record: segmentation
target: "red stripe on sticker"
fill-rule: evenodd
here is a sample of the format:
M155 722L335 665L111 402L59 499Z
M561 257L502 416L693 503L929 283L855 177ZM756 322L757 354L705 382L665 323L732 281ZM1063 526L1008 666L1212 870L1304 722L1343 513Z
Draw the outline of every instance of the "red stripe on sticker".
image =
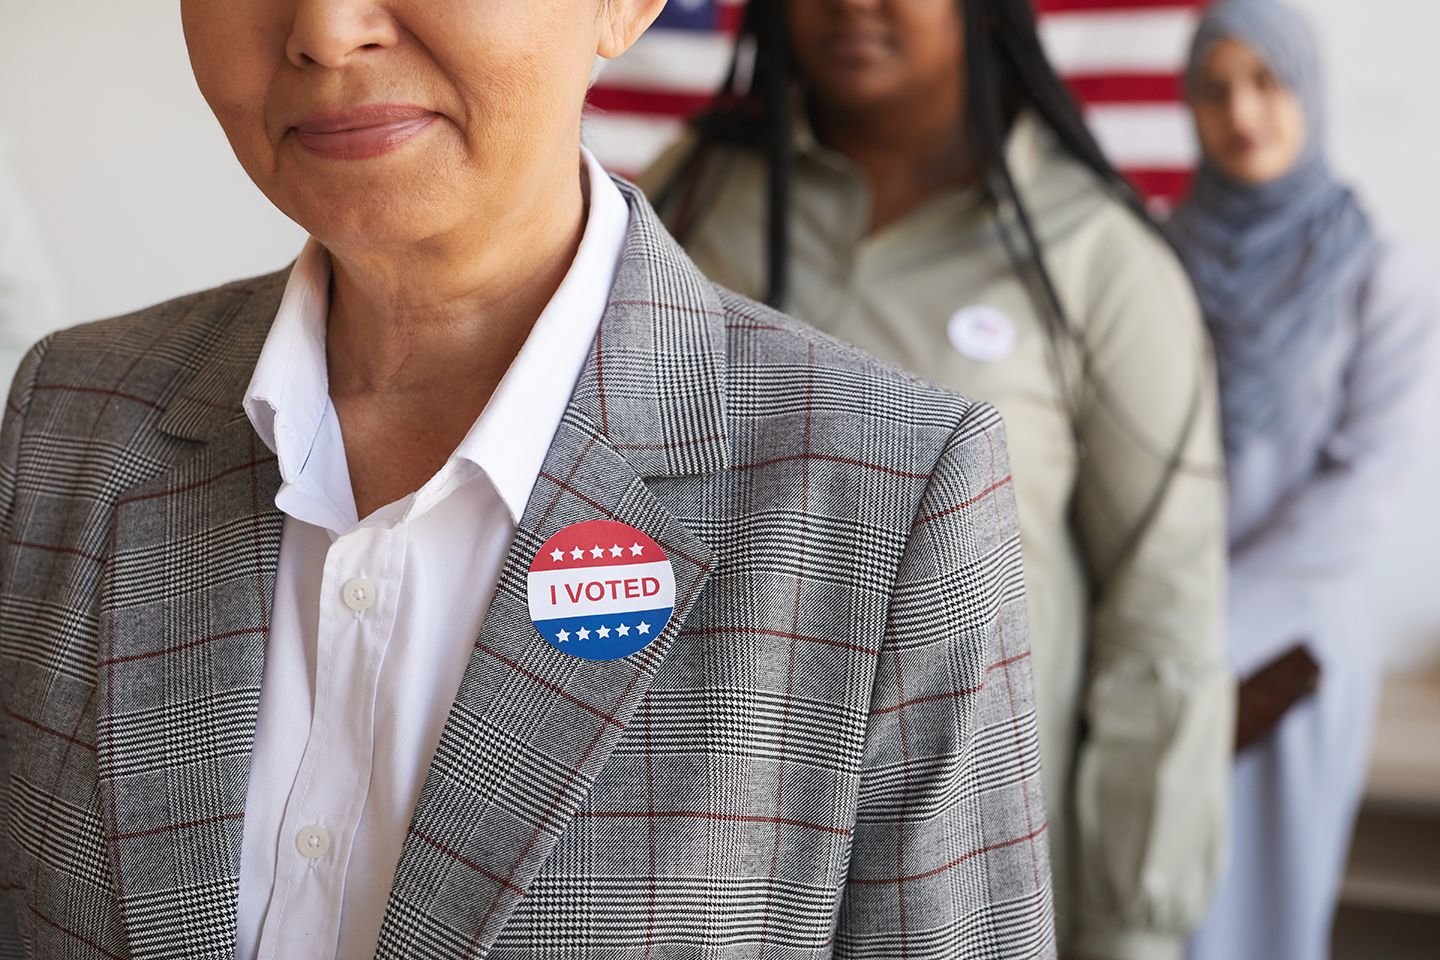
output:
M668 559L663 549L651 538L637 529L616 521L596 520L566 527L550 538L536 555L530 569L533 573L653 563Z

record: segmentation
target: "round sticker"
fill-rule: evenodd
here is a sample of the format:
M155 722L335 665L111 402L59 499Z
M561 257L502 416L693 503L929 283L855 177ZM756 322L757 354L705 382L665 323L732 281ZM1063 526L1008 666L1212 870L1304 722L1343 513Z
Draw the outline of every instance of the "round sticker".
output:
M551 646L567 654L589 660L604 661L620 659L640 651L656 639L670 620L675 600L675 573L662 547L644 533L619 521L593 520L566 527L550 538L535 556L528 575L529 611L536 629Z
M964 308L954 314L948 325L948 336L953 347L966 358L982 362L997 362L1011 355L1016 347L1017 335L1014 323L1006 314L995 308L981 305Z

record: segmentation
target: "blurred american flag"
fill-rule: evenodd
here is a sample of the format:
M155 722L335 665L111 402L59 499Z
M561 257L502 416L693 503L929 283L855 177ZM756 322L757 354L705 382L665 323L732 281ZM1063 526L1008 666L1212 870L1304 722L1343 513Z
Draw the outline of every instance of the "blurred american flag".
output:
M1113 162L1130 176L1144 194L1159 202L1172 201L1185 192L1196 154L1193 131L1180 99L1180 74L1198 13L1207 0L1035 0L1043 40L1054 63L1085 105L1092 128ZM702 108L725 75L745 0L670 0L655 27L624 57L608 64L591 94L586 140L606 165L621 173L638 174L679 133L685 118Z

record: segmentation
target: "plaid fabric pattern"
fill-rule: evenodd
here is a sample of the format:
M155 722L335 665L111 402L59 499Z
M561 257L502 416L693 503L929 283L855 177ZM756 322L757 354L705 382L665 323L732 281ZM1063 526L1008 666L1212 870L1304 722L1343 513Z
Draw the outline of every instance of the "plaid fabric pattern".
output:
M1048 863L1014 505L1000 424L992 409L948 395L710 284L693 268L634 189L624 185L633 223L607 315L528 506L411 823L381 935L378 957L532 958L1053 957ZM0 440L0 690L3 694L3 957L231 957L243 810L282 523L276 463L244 418L239 402L284 286L284 274L241 283L58 335L35 349L18 374ZM675 616L654 645L623 661L585 662L549 648L529 625L524 575L537 548L559 528L595 518L617 519L649 533L672 558L678 583Z

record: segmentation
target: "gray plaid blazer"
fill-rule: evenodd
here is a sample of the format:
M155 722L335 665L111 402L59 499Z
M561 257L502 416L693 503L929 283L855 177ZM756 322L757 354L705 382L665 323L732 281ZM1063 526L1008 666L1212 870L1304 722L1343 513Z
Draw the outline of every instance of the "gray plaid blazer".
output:
M1015 512L1000 422L991 408L951 396L709 283L674 244L638 192L624 185L633 222L607 314L527 508L409 828L380 939L378 957L772 960L827 957L1006 958L1053 956L1048 862ZM282 527L277 463L241 411L241 400L287 278L279 273L58 334L33 349L15 380L0 440L0 693L3 697L3 955L48 958L231 958L244 807ZM649 649L619 662L585 662L541 641L527 618L526 572L538 547L560 527L601 517L621 520L650 534L676 563L677 601L672 623Z

